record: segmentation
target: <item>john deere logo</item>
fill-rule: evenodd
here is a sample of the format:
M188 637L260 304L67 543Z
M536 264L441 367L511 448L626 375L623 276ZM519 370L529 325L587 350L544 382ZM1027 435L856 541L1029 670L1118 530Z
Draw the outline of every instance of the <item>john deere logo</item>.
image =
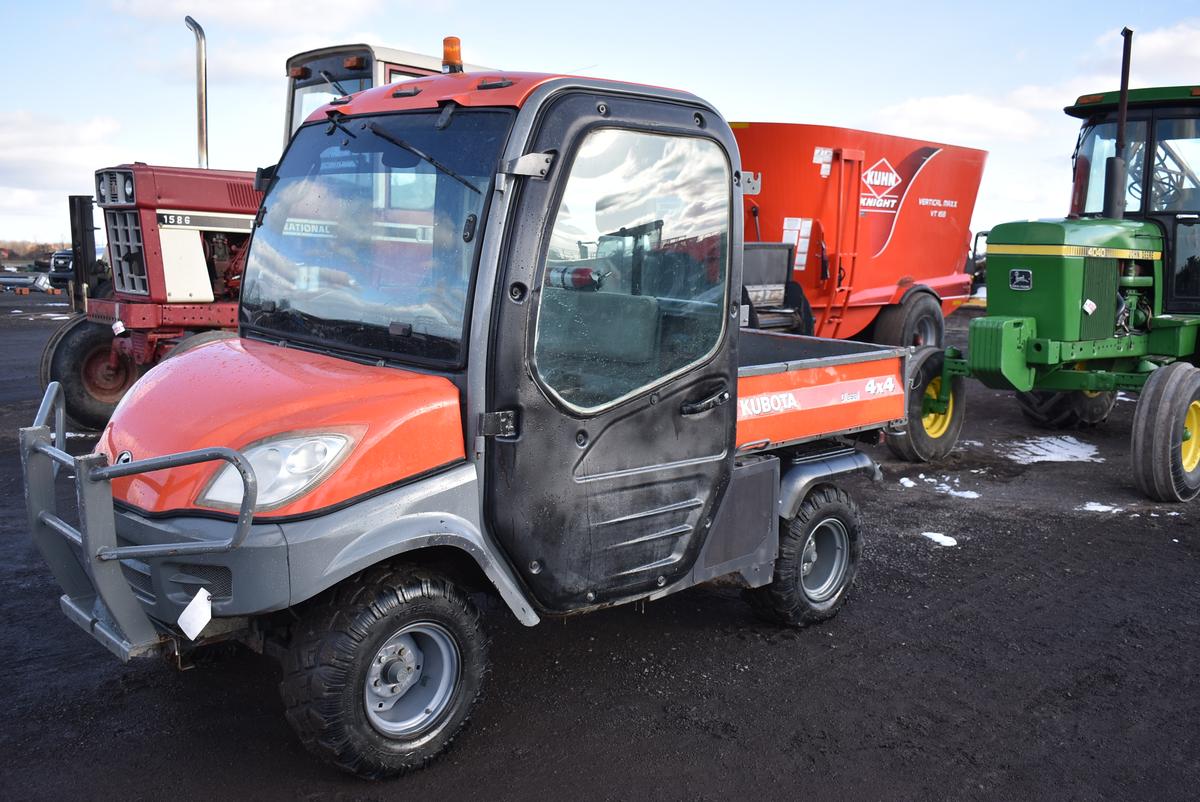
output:
M1032 271L1028 269L1012 269L1010 272L1010 289L1016 291L1028 291L1032 289L1033 285Z

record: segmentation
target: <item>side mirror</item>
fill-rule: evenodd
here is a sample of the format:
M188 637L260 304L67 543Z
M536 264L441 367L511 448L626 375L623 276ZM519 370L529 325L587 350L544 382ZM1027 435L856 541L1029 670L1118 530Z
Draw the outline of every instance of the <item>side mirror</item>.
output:
M253 185L256 192L265 193L275 178L278 165L272 165L270 166L257 168Z

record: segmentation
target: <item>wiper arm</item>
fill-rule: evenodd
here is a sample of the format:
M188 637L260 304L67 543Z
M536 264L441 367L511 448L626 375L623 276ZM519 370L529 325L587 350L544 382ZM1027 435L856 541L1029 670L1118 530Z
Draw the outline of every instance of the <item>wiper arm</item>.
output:
M321 70L319 74L330 86L342 96L346 96L350 94L332 75L328 70Z
M367 127L372 133L388 142L413 154L430 164L437 169L465 186L477 194L482 194L481 190L465 178L438 160L409 143L392 135L385 131L376 122L370 122Z

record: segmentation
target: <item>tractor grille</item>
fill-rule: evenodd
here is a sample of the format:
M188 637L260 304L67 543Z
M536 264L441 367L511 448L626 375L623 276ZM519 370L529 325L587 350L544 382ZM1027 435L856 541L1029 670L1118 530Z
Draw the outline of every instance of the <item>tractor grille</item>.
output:
M250 186L243 183L233 182L227 182L227 188L229 201L234 210L241 212L255 213L259 205L261 195Z
M1080 340L1093 340L1109 338L1114 335L1117 310L1118 264L1116 259L1088 257L1084 259L1083 270L1083 298L1080 303L1090 300L1096 305L1095 313L1088 315L1085 311L1081 311Z
M142 236L137 210L123 211L106 210L105 214L115 290L119 292L144 295L148 294L148 279L145 265Z

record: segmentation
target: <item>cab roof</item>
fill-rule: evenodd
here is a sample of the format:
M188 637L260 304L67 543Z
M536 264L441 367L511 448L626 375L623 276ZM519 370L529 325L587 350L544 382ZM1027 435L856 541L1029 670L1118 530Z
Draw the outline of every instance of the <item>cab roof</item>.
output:
M1130 90L1128 101L1130 107L1141 106L1172 105L1200 103L1200 86L1176 86L1139 89ZM1068 115L1079 118L1087 118L1099 111L1106 111L1116 109L1119 101L1119 91L1106 92L1080 96L1072 106L1068 106L1064 110Z
M411 110L436 110L441 103L452 102L460 106L520 107L537 88L550 81L568 76L553 74L481 71L443 74L411 79L398 83L371 88L334 101L317 109L307 118L306 122L325 120L331 110L347 115L369 114Z

